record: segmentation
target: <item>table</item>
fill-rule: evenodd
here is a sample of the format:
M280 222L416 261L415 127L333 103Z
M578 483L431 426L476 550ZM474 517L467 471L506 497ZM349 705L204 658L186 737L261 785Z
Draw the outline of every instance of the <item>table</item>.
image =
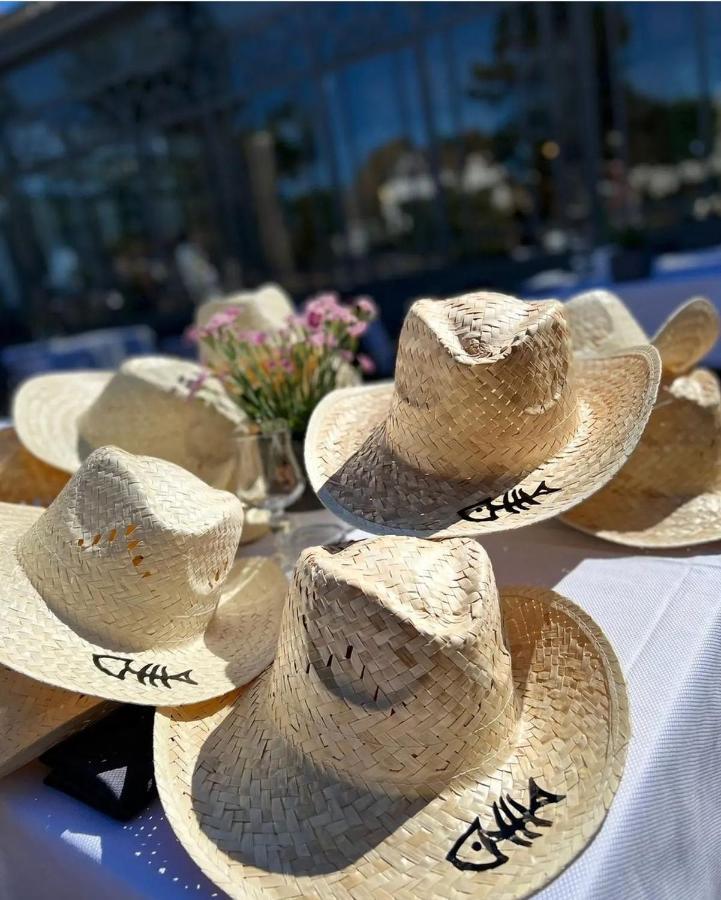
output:
M541 900L680 900L721 898L721 832L715 820L721 805L721 543L675 552L647 553L598 541L553 522L490 536L483 541L492 559L499 584L528 583L556 588L586 609L604 628L619 656L628 681L634 732L624 777L607 820L598 837L570 868L537 897ZM45 768L35 762L0 782L0 900L87 900L167 900L224 896L203 876L174 837L157 802L130 824L120 824L41 784ZM298 514L300 524L332 520L330 513ZM266 539L243 552L268 552Z

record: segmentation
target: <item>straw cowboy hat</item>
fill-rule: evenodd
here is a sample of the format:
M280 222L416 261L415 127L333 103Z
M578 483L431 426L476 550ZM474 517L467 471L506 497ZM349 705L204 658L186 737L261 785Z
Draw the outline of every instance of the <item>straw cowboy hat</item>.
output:
M236 323L239 330L272 332L282 329L287 323L288 317L294 314L294 307L290 296L277 284L268 283L255 290L237 292L220 299L209 300L198 307L195 318L195 328L205 327L213 316L218 313L233 309L237 311ZM212 362L214 355L212 349L201 342L199 350L201 360L205 363Z
M687 373L711 350L719 336L719 315L715 307L706 298L693 298L680 305L664 322L653 337L649 337L620 298L608 291L596 290L576 295L563 306L571 333L574 351L593 354L620 351L640 344L651 343L660 353L665 377Z
M163 356L129 358L115 371L83 371L35 376L22 385L14 396L12 413L18 435L25 447L39 459L66 472L75 472L85 457L95 448L113 444L134 453L147 454L176 463L216 487L225 488L232 477L235 453L233 434L247 422L244 414L230 399L217 379L208 379L195 397L190 388L204 372L196 363Z
M586 847L601 825L621 779L630 732L626 693L618 661L599 627L572 602L551 591L525 587L497 591L489 559L480 544L467 537L438 542L391 536L340 547L306 549L295 568L274 665L251 685L221 700L189 708L157 710L154 739L156 780L167 817L182 844L206 874L231 896L436 898L469 897L517 898L529 895L553 879Z
M113 700L143 704L190 703L217 696L254 678L273 658L286 585L280 569L270 560L242 560L227 582L243 523L242 505L235 496L212 488L174 464L108 447L93 452L46 511L4 505L0 544L0 579L4 594L0 630L0 663L43 682ZM29 525L27 511L38 513Z
M0 665L0 778L34 759L67 736L91 723L114 708L111 702L45 685ZM37 520L41 510L24 507L9 508L8 504L0 503L0 527L3 531L9 521L24 522L28 528Z
M0 428L0 502L28 504L46 506L54 499L67 482L69 477L67 473L48 465L28 452L19 441L14 427Z
M647 345L597 358L573 360L562 304L554 301L527 303L499 294L481 292L443 301L421 300L412 305L401 332L394 383L336 391L324 398L311 416L305 446L306 469L319 499L332 511L354 525L371 532L440 537L480 534L528 525L572 507L604 484L619 468L638 441L655 398L659 377L658 353Z
M639 444L617 475L599 492L562 516L566 524L613 542L642 547L670 547L691 545L721 539L721 386L717 377L708 370L693 368L718 339L720 326L718 314L708 301L697 299L682 305L651 340L660 351L663 369L658 399ZM569 302L574 347L580 354L588 350L590 334L595 333L594 349L603 348L602 333L614 335L613 340L621 340L626 331L618 325L631 317L621 301L611 295L583 295ZM591 323L603 319L605 324L602 332Z

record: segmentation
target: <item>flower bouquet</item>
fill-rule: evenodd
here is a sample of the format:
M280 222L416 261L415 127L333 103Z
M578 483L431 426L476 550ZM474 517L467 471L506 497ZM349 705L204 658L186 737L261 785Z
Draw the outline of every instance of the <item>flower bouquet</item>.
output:
M192 336L212 350L207 372L194 387L199 391L205 376L212 374L222 381L229 395L262 430L263 424L283 420L295 437L303 436L313 409L325 395L337 387L346 386L358 378L356 372L370 373L373 369L372 361L358 351L359 340L377 313L375 304L364 296L348 304L342 304L336 294L326 292L307 301L301 314L290 316L284 328L274 331L249 331L239 329L236 323L240 310L229 308L213 316L205 326L192 330Z

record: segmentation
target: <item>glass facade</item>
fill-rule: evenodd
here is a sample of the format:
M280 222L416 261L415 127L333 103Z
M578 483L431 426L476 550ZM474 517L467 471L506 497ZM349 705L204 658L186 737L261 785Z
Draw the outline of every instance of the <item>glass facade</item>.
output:
M666 251L721 242L721 5L691 3L197 3L58 3L26 23L18 10L0 27L0 294L4 308L33 336L142 320L169 334L182 328L203 288L187 276L187 255L203 262L207 285L229 289L274 279L299 296L323 287L374 292L392 331L399 324L405 303L415 295L489 286L512 289L539 269L579 266L599 244Z

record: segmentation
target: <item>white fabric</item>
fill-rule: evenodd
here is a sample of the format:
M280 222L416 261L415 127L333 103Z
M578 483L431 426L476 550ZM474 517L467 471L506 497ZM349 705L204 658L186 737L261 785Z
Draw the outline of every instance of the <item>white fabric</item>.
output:
M716 824L721 795L721 543L678 553L645 554L598 541L553 522L513 532L492 535L483 541L493 561L499 584L536 584L556 588L586 609L606 631L620 658L629 685L633 734L625 775L609 816L597 838L568 870L536 897L543 900L711 900L721 897L721 831ZM107 900L153 900L221 897L221 893L200 873L173 836L157 803L130 824L119 824L42 785L43 767L37 762L0 782L0 900L103 898ZM303 523L322 521L328 514L298 516ZM256 554L269 544L267 540L243 549Z

